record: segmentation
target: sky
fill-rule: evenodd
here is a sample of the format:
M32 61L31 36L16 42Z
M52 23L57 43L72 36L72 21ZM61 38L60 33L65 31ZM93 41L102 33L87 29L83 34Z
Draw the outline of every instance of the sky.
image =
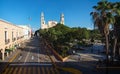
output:
M54 20L58 22L60 21L60 14L63 13L64 15L65 21L65 25L69 26L70 27L84 27L90 29L94 28L93 27L93 25L91 19L90 12L91 12L95 9L91 8L95 5L97 5L97 2L101 0L0 0L0 19L2 19L12 23L16 25L30 25L34 31L35 30L36 30L40 28L40 18L41 12L43 12L45 17L45 21L46 23L50 20ZM109 0L107 1L116 2L120 2L120 0Z

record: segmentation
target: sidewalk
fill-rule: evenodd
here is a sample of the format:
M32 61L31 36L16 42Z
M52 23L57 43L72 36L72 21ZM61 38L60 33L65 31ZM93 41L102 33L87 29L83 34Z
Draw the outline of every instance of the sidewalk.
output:
M76 51L75 55L70 55L72 56L68 59L76 60L77 63L79 56L82 61L98 61L99 59L103 59L107 56L104 54L100 52L103 51L103 47L100 45L95 45L92 47L85 47L85 50L76 50Z
M78 66L81 67L86 68L92 70L96 70L96 66L98 65L98 60L103 58L106 56L100 53L99 55L96 49L94 52L93 51L92 53L90 48L86 48L85 50L76 51L76 54L74 55L70 55L70 57L64 62L73 62L73 64Z
M15 49L15 50L10 52L8 56L7 57L6 55L4 60L0 60L0 63L5 62L10 62L11 59L19 52L20 52L20 49Z
M15 51L11 51L7 57L6 55L4 60L0 60L0 62L10 62L11 59L19 52L21 52L21 46L22 48L26 46L24 45L30 40L26 40L19 48L15 49L13 50Z

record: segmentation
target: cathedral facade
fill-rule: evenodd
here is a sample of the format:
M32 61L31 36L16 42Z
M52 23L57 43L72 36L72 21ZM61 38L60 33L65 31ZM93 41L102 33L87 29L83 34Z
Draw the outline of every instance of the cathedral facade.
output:
M46 29L56 26L58 22L57 21L48 21L48 24L45 23L44 14L42 11L41 16L41 29ZM60 18L60 22L59 23L63 24L64 26L64 14L61 14Z

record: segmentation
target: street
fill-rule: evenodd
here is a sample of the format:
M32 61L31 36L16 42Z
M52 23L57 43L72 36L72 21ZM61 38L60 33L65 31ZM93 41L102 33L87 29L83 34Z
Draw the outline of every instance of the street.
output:
M24 46L26 46L22 49L21 49L20 53L15 59L13 62L22 62L23 63L32 62L30 63L35 62L39 62L37 63L44 62L50 62L50 60L47 54L46 55L46 50L44 48L44 44L43 46L42 42L39 42L41 41L36 38L34 38L30 40L26 43L25 44Z
M10 61L6 62L1 62L0 66L1 66L2 69L3 66L3 70L1 69L0 74L91 74L89 73L94 74L106 74L106 70L105 69L103 70L99 69L99 71L96 67L96 63L98 62L94 61L86 61L83 59L79 61L77 59L77 61L70 59L66 60L65 62L61 62L55 58L55 56L50 52L52 51L45 49L47 48L44 43L42 39L37 37L35 37L25 42L22 46L22 48L20 48L13 53L14 54L15 54ZM109 74L117 73L120 71L118 70L110 71L109 69ZM51 57L54 61L55 63L52 62L50 58ZM70 57L75 59L76 56L72 56Z
M12 58L14 58L10 61L12 62L3 62L3 63L1 62L2 65L1 64L1 68L3 66L4 67L7 63L7 65L3 71L0 71L3 74L64 74L68 73L66 74L71 74L71 72L58 69L54 67L52 62L51 61L50 57L52 57L56 63L57 65L61 65L63 63L61 63L55 58L53 54L50 53L50 51L46 52L46 47L40 38L36 37L33 38L25 42L22 46L23 47L15 51L17 53L12 53L15 54ZM48 55L49 52L50 58Z

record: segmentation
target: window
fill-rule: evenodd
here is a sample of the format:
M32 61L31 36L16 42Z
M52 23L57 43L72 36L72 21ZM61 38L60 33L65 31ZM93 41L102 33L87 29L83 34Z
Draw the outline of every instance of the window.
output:
M5 44L7 44L11 41L8 39L8 35L6 30L5 33Z
M7 31L5 31L5 43L7 40Z
M16 41L14 39L14 32L12 32L12 41Z

